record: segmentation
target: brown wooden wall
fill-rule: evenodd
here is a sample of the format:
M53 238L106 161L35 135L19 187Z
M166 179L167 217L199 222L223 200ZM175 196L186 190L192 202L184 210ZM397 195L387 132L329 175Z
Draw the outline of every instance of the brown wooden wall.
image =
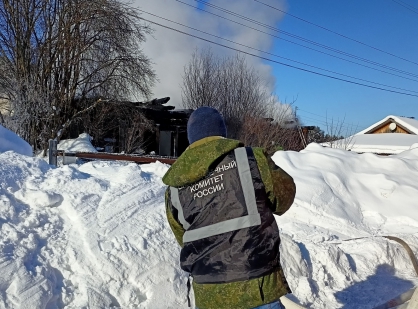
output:
M406 130L402 129L398 124L396 130L392 132L389 128L390 124L391 123L388 123L383 126L378 128L373 131L370 131L369 134L389 133L402 133L409 134Z

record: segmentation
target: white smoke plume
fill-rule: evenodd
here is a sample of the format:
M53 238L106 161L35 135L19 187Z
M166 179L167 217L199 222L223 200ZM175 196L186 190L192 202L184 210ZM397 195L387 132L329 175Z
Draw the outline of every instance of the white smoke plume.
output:
M265 51L272 51L273 37L209 14L192 7L198 6L198 2L193 0L180 0L192 6L185 5L175 0L135 0L130 4L144 11L142 17L149 20L222 44L247 51L262 56L267 56L259 52L232 44L227 42L192 30L145 13L147 12L233 41ZM181 108L181 90L184 67L190 60L192 55L195 51L210 47L215 54L222 56L230 56L238 52L209 43L156 25L150 24L154 31L152 36L148 36L147 42L142 47L146 55L151 58L158 80L154 88L154 97L171 97L169 104ZM210 0L209 3L258 21L276 27L283 14L279 11L267 7L253 0ZM274 93L275 81L270 64L256 57L246 56L248 64L253 67L265 81L268 90ZM259 29L263 31L268 31L264 28L230 15L200 4L201 8ZM262 1L280 9L285 9L285 0L264 0Z

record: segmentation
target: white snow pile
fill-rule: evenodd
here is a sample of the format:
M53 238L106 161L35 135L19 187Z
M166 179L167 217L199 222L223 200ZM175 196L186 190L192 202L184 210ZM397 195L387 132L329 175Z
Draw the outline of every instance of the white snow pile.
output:
M178 259L179 248L165 219L164 198L165 187L160 179L169 167L159 162L145 165L123 162L93 162L56 167L49 166L44 160L8 151L0 154L0 308L69 308L150 308L154 309L187 308L187 275L180 270ZM415 252L418 248L418 214L416 210L418 197L418 149L409 150L399 155L384 157L368 154L361 155L311 144L302 152L279 152L274 155L274 161L294 177L297 187L297 196L294 204L286 214L276 218L282 233L282 263L293 293L293 299L310 308L372 308L418 285L417 277L405 250L397 243L377 236L382 235L396 236L405 240ZM357 237L370 237L356 240L344 240Z
M383 133L379 134L357 134L338 141L322 143L323 146L335 148L348 150L359 153L395 154L398 154L406 150L416 148L418 143L418 135L413 134L395 133Z
M1 125L0 126L0 153L2 153L8 151L13 151L17 153L29 156L32 156L32 149L30 145L13 132L5 128Z
M418 149L413 149L397 155L384 157L371 154L358 154L351 152L323 147L316 144L312 144L299 153L291 152L278 152L272 157L275 162L294 177L297 188L296 201L285 215L276 218L282 233L282 249L283 265L293 291L298 301L311 308L372 308L418 285L418 277L404 248L395 242L378 236L396 236L407 242L416 254L418 247L418 213L417 209L418 193ZM367 237L355 240L347 239Z
M81 133L78 138L73 139L61 140L57 146L58 151L59 150L64 150L68 152L97 152L96 148L92 146L91 142L93 139L90 135L86 133Z

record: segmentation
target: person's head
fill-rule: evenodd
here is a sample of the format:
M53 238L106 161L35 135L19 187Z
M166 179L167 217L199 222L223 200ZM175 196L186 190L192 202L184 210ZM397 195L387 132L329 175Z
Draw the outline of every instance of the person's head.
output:
M198 140L211 136L219 136L226 137L227 133L226 127L223 119L220 113L216 109L209 107L201 107L193 111L189 118L187 125L187 132L189 143L191 144Z

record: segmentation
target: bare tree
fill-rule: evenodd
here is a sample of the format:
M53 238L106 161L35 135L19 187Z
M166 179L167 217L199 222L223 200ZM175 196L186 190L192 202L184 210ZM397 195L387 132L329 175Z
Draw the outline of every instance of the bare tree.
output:
M194 109L203 106L210 106L216 108L225 117L229 137L237 138L241 129L243 121L247 116L259 116L263 115L263 103L267 102L271 99L271 94L267 92L262 80L255 70L247 64L244 57L238 55L234 57L221 58L214 56L211 50L206 50L194 53L190 62L185 68L183 77L182 96L184 107Z
M310 130L308 132L307 139L307 143L318 143L328 147L334 148L338 148L346 150L350 150L354 144L354 134L357 128L358 127L349 126L345 124L344 120L335 119L326 117L325 124L325 128L326 132L319 127L315 126Z
M239 56L223 58L216 57L211 50L206 50L194 53L190 62L185 68L183 78L182 95L184 107L193 109L203 106L210 106L216 108L224 117L227 127L229 137L239 139L248 145L264 147L270 151L280 146L288 148L298 148L291 146L292 140L299 144L300 139L294 135L293 131L288 129L286 122L296 119L291 104L280 104L275 96L266 89L264 81L254 69L248 65L243 56Z
M8 100L4 98L0 95L0 125L5 125L5 119L4 114L8 115L9 113L9 104Z
M4 94L10 105L11 115L6 122L9 127L37 148L45 148L49 138L60 138L66 122L79 115L80 108L77 104L94 97L122 99L135 95L146 97L150 95L155 76L149 60L142 52L140 46L151 29L140 22L138 11L118 0L2 0L0 4L0 57L2 61L0 68L0 93ZM101 100L102 105L107 101Z
M352 148L354 144L353 140L354 138L354 133L357 127L353 128L353 127L348 128L345 124L345 116L342 120L338 120L330 119L329 121L327 116L326 121L327 134L325 136L326 141L325 142L329 147L334 148L338 148L348 150Z
M298 151L304 148L304 146L299 128L299 124L293 113L292 104L278 104L272 99L270 103L265 103L264 114L261 116L246 116L243 123L242 129L238 138L247 145L255 146L264 148L269 155L279 150L293 150Z
M185 108L193 109L204 106L216 105L219 109L219 100L218 96L220 95L220 83L219 79L221 67L221 62L219 58L216 58L210 50L206 50L200 53L196 51L192 56L190 63L185 67L183 79L182 94L182 102Z
M80 115L72 124L69 129L75 132L79 132L78 124L81 124L88 131L90 135L94 136L93 144L99 143L103 144L106 137L118 142L117 147L118 152L132 153L137 151L147 142L144 138L147 131L151 132L155 130L152 121L146 118L140 109L130 102L118 102L110 101L105 104L101 104L90 110ZM91 104L83 103L87 106Z

